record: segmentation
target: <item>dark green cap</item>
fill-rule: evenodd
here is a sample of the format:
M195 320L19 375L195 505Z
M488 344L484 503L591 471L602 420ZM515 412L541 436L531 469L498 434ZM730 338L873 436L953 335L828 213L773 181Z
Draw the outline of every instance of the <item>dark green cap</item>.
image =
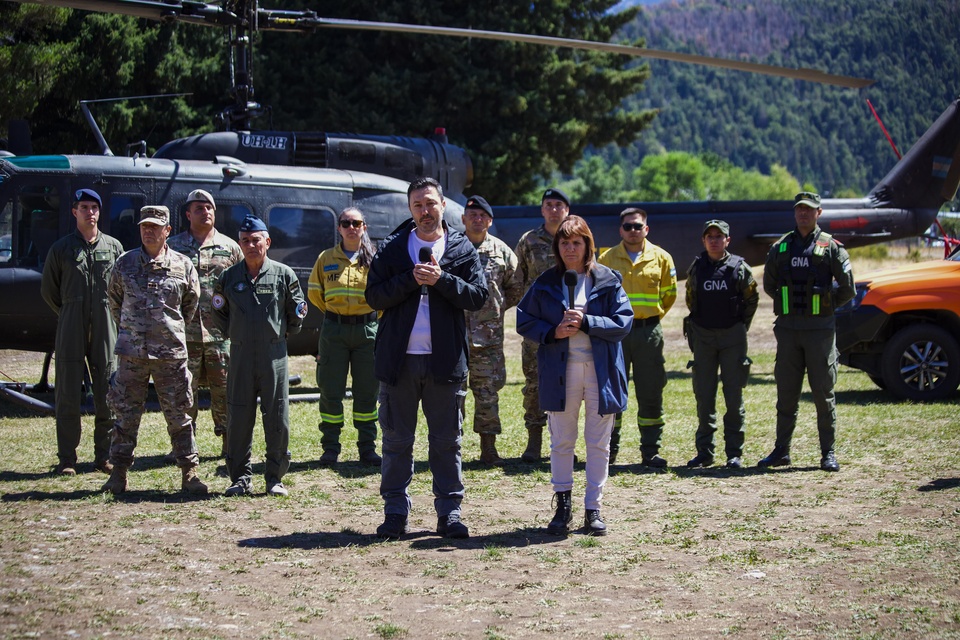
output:
M726 236L730 236L729 229L729 225L724 221L715 219L705 222L703 229L702 236L705 236L710 228L716 228L722 232Z
M795 207L799 205L805 205L815 209L821 208L821 199L818 193L811 192L800 192L795 196L794 205Z

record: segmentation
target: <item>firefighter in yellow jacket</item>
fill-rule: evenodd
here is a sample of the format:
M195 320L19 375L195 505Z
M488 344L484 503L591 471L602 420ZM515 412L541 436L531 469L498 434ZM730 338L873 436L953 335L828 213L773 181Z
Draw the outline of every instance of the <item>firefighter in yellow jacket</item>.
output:
M382 461L376 450L377 395L379 386L374 374L374 346L378 327L377 314L364 300L369 267L375 253L362 212L351 206L340 213L338 220L341 243L321 253L308 280L308 300L325 314L319 340L316 377L320 393L319 409L322 453L320 463L328 466L336 463L341 450L340 435L344 422L343 404L348 369L352 375L353 421L358 433L357 445L360 463L378 467Z
M632 367L638 410L638 422L642 465L654 468L665 468L668 462L659 454L664 423L663 406L663 390L667 382L663 352L664 340L660 320L672 307L677 297L676 271L672 257L661 248L648 241L647 212L638 208L629 208L620 213L620 235L623 242L601 254L598 262L619 272L623 277L623 287L629 297L634 314L632 330L622 343L628 375ZM622 414L617 414L610 445L610 464L614 464L619 448Z

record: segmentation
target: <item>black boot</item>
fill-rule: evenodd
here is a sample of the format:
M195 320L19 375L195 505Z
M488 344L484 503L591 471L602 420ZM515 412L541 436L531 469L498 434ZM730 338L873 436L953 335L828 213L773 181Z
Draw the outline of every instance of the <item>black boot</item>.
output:
M556 505L556 512L553 519L547 526L547 533L554 535L567 535L569 528L569 524L572 520L571 491L555 492L553 501Z

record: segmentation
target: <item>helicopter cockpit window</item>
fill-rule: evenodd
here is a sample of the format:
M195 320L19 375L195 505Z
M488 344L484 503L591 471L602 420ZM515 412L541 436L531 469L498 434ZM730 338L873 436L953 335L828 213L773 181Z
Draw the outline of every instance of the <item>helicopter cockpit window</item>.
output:
M308 275L313 267L320 252L333 246L337 242L335 230L336 216L331 209L306 209L292 206L288 207L278 206L269 209L268 224L272 241L269 255L274 259L291 267L300 276Z
M253 213L251 208L245 205L230 204L218 202L216 212L216 220L215 224L218 230L234 240L238 240L239 234L239 228L245 217Z
M115 193L110 195L110 223L109 234L119 240L125 249L129 250L139 247L141 242L138 224L140 210L146 202L143 197Z
M19 218L16 225L17 233L15 253L17 266L31 268L41 268L50 247L60 237L59 222L60 194L58 189L43 185L30 185L23 188L20 193Z

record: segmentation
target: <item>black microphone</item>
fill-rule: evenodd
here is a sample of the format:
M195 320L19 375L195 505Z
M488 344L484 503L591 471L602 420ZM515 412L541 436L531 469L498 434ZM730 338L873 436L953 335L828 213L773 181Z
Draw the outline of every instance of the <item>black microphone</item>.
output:
M431 261L432 253L431 249L427 247L421 247L419 250L419 259L420 263L428 263ZM421 295L428 295L428 284L422 284L421 289Z
M563 278L563 282L567 289L569 301L569 309L574 309L575 291L578 279L577 272L571 269L565 272Z

